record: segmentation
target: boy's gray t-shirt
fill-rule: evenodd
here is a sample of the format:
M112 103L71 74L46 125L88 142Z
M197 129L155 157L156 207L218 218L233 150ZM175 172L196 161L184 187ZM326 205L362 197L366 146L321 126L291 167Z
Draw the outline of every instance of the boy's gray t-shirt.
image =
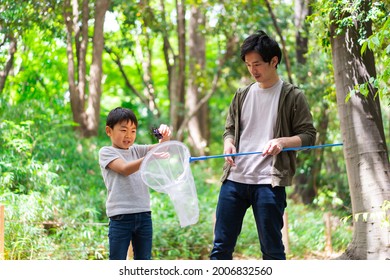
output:
M108 217L123 214L130 214L150 211L150 199L149 188L144 184L138 171L128 176L122 175L108 168L108 164L119 157L126 162L136 160L145 156L149 149L149 145L134 145L126 150L117 148L110 146L106 146L100 149L99 154L99 163L104 181L107 189L106 212Z

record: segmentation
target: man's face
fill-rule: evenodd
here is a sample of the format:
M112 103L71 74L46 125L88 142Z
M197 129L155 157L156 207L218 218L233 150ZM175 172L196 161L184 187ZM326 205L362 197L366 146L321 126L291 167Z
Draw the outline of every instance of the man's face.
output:
M117 123L113 128L108 127L107 125L106 130L107 135L111 138L112 144L115 147L121 149L127 149L134 144L136 138L136 134L137 128L133 122L129 121L122 121L121 123Z
M259 53L253 51L245 55L245 62L248 70L254 79L259 83L266 83L274 79L276 72L277 57L276 56L272 58L270 62L264 62L263 59Z

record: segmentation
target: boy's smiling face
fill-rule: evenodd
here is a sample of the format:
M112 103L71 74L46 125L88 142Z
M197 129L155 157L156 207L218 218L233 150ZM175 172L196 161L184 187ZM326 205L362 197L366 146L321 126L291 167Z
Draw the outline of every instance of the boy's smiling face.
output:
M106 134L110 137L112 144L113 147L121 149L127 149L134 144L136 137L137 126L132 122L126 120L116 124L113 128L106 126Z

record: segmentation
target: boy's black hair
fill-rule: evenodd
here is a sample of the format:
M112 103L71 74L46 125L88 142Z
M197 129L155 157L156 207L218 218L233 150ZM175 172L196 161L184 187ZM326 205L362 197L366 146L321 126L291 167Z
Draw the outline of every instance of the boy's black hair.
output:
M138 126L138 122L137 118L132 110L126 108L118 107L109 112L109 113L106 120L106 126L108 126L112 128L118 123L120 123L124 121L131 121L137 128Z
M253 51L259 53L263 60L265 62L269 63L273 57L278 56L278 63L276 66L281 62L282 54L281 50L277 42L266 34L264 31L260 30L245 39L241 46L241 58L245 63L245 55Z

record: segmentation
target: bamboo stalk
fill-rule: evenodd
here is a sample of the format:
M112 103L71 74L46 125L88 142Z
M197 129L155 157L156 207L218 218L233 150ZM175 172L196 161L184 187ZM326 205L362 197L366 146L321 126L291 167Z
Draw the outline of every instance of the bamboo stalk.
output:
M331 254L333 252L332 243L332 239L331 237L332 233L331 218L331 214L330 212L326 212L325 214L324 212L325 230L325 239L326 237L325 251Z
M284 225L282 229L282 236L283 242L285 249L285 253L288 254L290 253L289 241L288 230L288 215L286 211L283 216L283 219Z

